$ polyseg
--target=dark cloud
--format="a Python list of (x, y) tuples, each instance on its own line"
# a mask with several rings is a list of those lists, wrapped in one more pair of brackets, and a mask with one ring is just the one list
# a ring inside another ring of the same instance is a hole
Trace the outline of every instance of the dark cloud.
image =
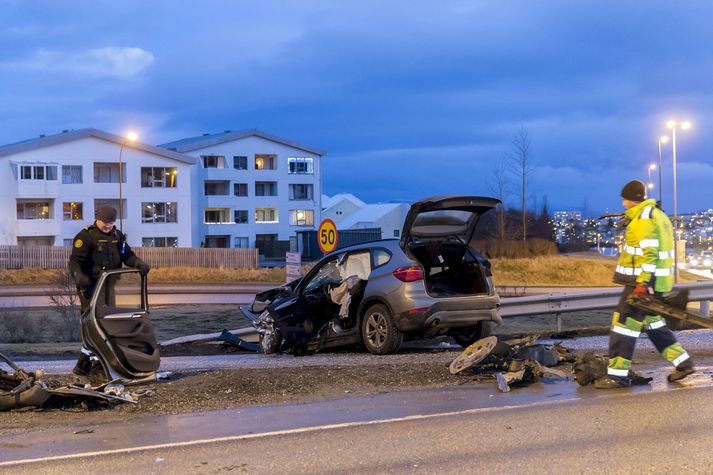
[[(592, 211), (618, 207), (619, 182), (645, 173), (647, 164), (656, 158), (656, 141), (668, 116), (691, 117), (696, 126), (680, 138), (680, 204), (691, 209), (709, 206), (707, 152), (713, 144), (705, 132), (711, 124), (713, 58), (709, 52), (713, 37), (709, 24), (713, 6), (704, 0), (687, 2), (513, 1), (380, 2), (375, 0), (352, 2), (311, 1), (273, 2), (92, 2), (4, 2), (4, 26), (0, 27), (0, 143), (66, 128), (92, 126), (120, 133), (130, 123), (140, 128), (145, 139), (158, 143), (202, 132), (255, 127), (327, 150), (324, 183), (326, 193), (348, 191), (370, 201), (409, 200), (440, 192), (489, 193), (488, 181), (493, 163), (504, 158), (512, 134), (523, 125), (533, 136), (533, 155), (540, 169), (533, 181), (532, 206), (546, 194), (551, 208), (581, 207), (586, 198)], [(86, 63), (94, 51), (139, 51), (122, 76), (115, 63)], [(69, 59), (94, 75), (58, 68), (27, 68), (44, 56)]]

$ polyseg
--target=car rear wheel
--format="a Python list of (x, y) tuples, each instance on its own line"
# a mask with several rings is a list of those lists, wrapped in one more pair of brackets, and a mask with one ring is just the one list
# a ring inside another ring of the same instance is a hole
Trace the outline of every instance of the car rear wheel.
[(465, 348), (469, 346), (477, 341), (490, 335), (491, 330), (489, 321), (480, 321), (475, 325), (467, 328), (458, 333), (453, 335), (453, 338), (457, 344)]
[(387, 307), (381, 304), (377, 304), (370, 307), (365, 314), (361, 323), (361, 333), (364, 344), (370, 353), (382, 355), (396, 352), (399, 348), (403, 340), (403, 335), (395, 326), (390, 312)]

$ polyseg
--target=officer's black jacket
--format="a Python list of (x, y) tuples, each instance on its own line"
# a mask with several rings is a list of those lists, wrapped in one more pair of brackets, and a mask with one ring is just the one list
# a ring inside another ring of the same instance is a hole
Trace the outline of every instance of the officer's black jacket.
[(136, 268), (141, 261), (135, 254), (126, 241), (125, 235), (119, 230), (114, 227), (107, 235), (94, 224), (83, 228), (74, 238), (72, 252), (68, 264), (73, 279), (80, 272), (88, 276), (92, 281), (96, 281), (104, 270), (121, 268), (123, 264)]

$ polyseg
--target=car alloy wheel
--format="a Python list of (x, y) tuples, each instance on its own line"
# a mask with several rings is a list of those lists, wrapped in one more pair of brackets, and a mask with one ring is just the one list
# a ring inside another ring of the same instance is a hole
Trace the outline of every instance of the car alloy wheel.
[(365, 327), (367, 339), (372, 346), (376, 348), (382, 348), (386, 342), (388, 334), (388, 323), (385, 315), (377, 311), (371, 313), (368, 315)]
[(397, 351), (403, 340), (403, 335), (395, 326), (388, 308), (381, 304), (375, 304), (368, 309), (361, 323), (361, 332), (363, 341), (368, 350), (373, 354), (389, 354)]

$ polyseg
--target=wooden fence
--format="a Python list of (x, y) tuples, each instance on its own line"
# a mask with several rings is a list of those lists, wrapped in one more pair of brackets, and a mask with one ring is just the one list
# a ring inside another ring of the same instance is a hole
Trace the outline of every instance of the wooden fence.
[[(137, 247), (132, 249), (138, 256), (153, 267), (197, 267), (220, 268), (258, 268), (258, 250), (254, 248), (151, 248)], [(55, 246), (11, 246), (5, 245), (0, 247), (0, 269), (10, 269), (33, 268), (43, 269), (66, 268), (72, 248)]]

